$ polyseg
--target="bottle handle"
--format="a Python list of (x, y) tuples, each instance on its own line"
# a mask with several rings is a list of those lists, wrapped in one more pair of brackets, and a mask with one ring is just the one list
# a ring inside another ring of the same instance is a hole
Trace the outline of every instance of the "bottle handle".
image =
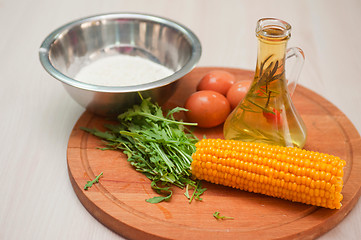
[(293, 47), (286, 50), (286, 60), (291, 59), (289, 58), (295, 57), (295, 61), (291, 67), (290, 71), (286, 72), (290, 74), (285, 78), (288, 79), (288, 89), (291, 96), (292, 96), (297, 85), (299, 76), (303, 66), (305, 58), (304, 53), (301, 48), (295, 47)]

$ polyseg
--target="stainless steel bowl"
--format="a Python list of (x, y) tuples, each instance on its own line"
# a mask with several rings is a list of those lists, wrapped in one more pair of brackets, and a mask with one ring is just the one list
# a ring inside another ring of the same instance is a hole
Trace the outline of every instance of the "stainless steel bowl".
[[(133, 13), (116, 13), (110, 14), (93, 16), (74, 21), (59, 28), (46, 37), (39, 50), (39, 57), (42, 65), (49, 74), (62, 82), (65, 88), (73, 99), (88, 110), (103, 116), (114, 116), (135, 104), (140, 102), (138, 91), (145, 97), (151, 97), (153, 101), (162, 104), (171, 96), (177, 87), (177, 80), (192, 70), (199, 61), (201, 54), (201, 45), (196, 35), (186, 27), (173, 21), (156, 16)], [(163, 65), (175, 71), (175, 73), (165, 78), (149, 83), (133, 86), (115, 87), (95, 85), (78, 81), (74, 78), (81, 68), (102, 57), (123, 54), (142, 57)]]

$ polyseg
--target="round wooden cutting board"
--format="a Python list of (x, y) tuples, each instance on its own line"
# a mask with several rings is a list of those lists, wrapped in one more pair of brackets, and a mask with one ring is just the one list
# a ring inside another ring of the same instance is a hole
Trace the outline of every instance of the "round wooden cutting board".
[[(346, 216), (359, 199), (361, 184), (361, 146), (360, 135), (344, 114), (328, 101), (306, 88), (298, 86), (293, 96), (294, 104), (301, 115), (308, 129), (308, 138), (304, 149), (332, 154), (346, 160), (342, 206), (340, 210), (333, 210), (292, 202), (203, 182), (203, 187), (207, 188), (202, 201), (193, 201), (190, 205), (184, 195), (184, 190), (175, 187), (171, 201), (157, 204), (149, 204), (144, 200), (157, 195), (150, 187), (150, 181), (143, 175), (132, 168), (123, 154), (118, 151), (103, 151), (96, 148), (103, 146), (101, 140), (79, 129), (80, 126), (104, 130), (103, 126), (108, 120), (88, 112), (84, 113), (75, 125), (70, 137), (67, 152), (69, 176), (76, 194), (86, 209), (103, 224), (115, 232), (129, 239), (278, 239), (286, 238), (297, 239), (313, 239), (330, 230)], [(197, 68), (180, 80), (180, 87), (170, 100), (163, 107), (170, 108), (183, 105), (188, 96), (195, 91), (196, 85), (203, 75), (214, 68)], [(196, 129), (195, 133), (201, 138), (205, 135), (209, 138), (223, 137), (222, 126), (210, 129)], [(226, 70), (236, 75), (238, 80), (253, 78), (253, 72), (239, 69), (217, 68)], [(104, 173), (99, 182), (86, 191), (83, 189), (85, 184), (102, 172)], [(212, 214), (217, 211), (223, 215), (233, 217), (233, 220), (216, 220)]]

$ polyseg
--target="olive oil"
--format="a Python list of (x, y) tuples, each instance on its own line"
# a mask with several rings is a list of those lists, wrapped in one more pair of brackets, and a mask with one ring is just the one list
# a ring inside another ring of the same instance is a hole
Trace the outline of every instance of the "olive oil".
[(224, 125), (224, 137), (227, 139), (235, 139), (245, 141), (262, 142), (275, 145), (303, 147), (306, 140), (306, 128), (303, 121), (297, 112), (292, 102), (290, 93), (288, 89), (285, 73), (285, 66), (287, 46), (287, 42), (290, 36), (290, 26), (286, 23), (282, 21), (275, 25), (268, 25), (260, 20), (257, 27), (256, 32), (258, 39), (258, 52), (256, 69), (254, 79), (247, 94), (243, 100), (233, 111), (227, 119)]

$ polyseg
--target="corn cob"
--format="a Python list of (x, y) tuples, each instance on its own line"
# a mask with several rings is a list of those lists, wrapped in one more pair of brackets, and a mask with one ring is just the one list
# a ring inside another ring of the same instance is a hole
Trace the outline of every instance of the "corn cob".
[(232, 140), (212, 139), (203, 139), (196, 144), (196, 151), (192, 156), (193, 160), (191, 166), (192, 173), (196, 178), (214, 183), (252, 192), (259, 193), (292, 201), (324, 207), (332, 209), (339, 209), (343, 198), (341, 191), (343, 187), (343, 168), (346, 164), (346, 162), (337, 157), (327, 154), (309, 151), (297, 148), (268, 145), (263, 143), (255, 143)]

